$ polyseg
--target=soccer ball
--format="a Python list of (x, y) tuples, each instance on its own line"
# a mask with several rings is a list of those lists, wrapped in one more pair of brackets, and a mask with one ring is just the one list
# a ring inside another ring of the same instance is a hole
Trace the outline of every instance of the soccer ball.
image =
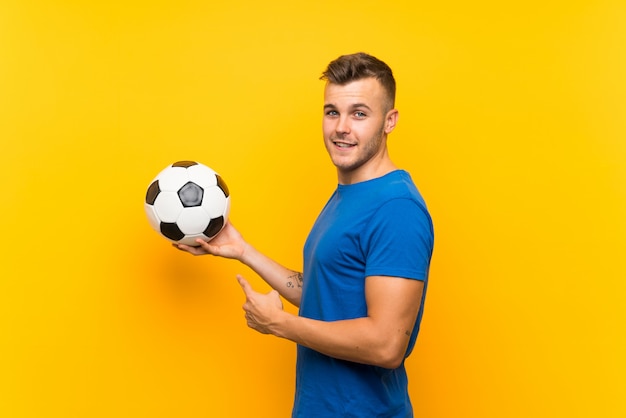
[(151, 227), (172, 242), (195, 246), (199, 246), (195, 240), (199, 238), (205, 241), (209, 241), (221, 231), (226, 223), (230, 208), (230, 195), (226, 183), (215, 171), (205, 165), (192, 161), (179, 161), (167, 167), (159, 173), (149, 185), (145, 199), (145, 210)]

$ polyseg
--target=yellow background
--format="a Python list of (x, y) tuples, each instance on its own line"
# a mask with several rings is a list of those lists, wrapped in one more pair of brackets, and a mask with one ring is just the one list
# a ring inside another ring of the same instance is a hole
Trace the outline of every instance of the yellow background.
[(3, 0), (0, 4), (0, 230), (2, 234), (0, 276), (0, 417), (288, 417), (293, 396), (294, 344), (247, 330), (241, 309), (244, 298), (233, 276), (243, 272), (259, 291), (268, 289), (260, 279), (234, 261), (192, 256), (175, 251), (149, 227), (142, 208), (146, 186), (156, 173), (175, 160), (194, 159), (211, 166), (225, 178), (232, 192), (232, 221), (255, 246), (296, 270), (301, 268), (301, 247), (319, 209), (335, 186), (336, 176), (321, 143), (322, 83), (317, 79), (327, 62), (341, 54), (365, 50), (388, 62), (397, 74), (400, 123), (389, 142), (394, 162), (410, 171), (428, 202), (436, 227), (436, 246), (425, 316), (419, 341), (408, 363), (411, 393), (417, 417), (625, 417), (626, 165), (626, 3), (620, 0), (556, 1), (310, 1), (155, 1)]

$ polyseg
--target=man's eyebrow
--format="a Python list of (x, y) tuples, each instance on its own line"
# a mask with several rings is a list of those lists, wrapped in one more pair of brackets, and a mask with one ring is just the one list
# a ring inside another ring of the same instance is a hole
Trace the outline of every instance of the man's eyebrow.
[(366, 110), (371, 110), (371, 109), (367, 104), (363, 103), (354, 103), (356, 104), (352, 104), (351, 107), (352, 109), (363, 108), (368, 109)]
[[(371, 109), (367, 104), (363, 103), (355, 103), (349, 106), (351, 110), (360, 108), (364, 108), (371, 111)], [(333, 104), (325, 104), (324, 107), (324, 109), (336, 109), (336, 106)]]

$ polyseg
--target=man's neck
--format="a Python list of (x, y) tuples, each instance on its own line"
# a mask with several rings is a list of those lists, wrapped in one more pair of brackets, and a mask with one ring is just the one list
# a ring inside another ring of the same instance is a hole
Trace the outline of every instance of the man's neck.
[(338, 169), (337, 171), (338, 179), (338, 183), (342, 185), (350, 185), (378, 178), (398, 169), (398, 168), (388, 157), (381, 160), (377, 163), (371, 161), (365, 166), (359, 167), (358, 169), (348, 172), (343, 172)]

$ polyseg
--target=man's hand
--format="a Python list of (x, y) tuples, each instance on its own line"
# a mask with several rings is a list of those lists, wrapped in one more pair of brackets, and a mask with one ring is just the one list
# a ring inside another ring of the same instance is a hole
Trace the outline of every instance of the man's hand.
[(257, 331), (264, 334), (274, 334), (273, 327), (280, 315), (284, 314), (283, 305), (278, 292), (274, 289), (267, 294), (262, 294), (253, 290), (249, 282), (242, 277), (238, 275), (237, 279), (243, 290), (246, 297), (243, 307), (248, 326)]
[(174, 247), (180, 250), (188, 252), (194, 255), (204, 255), (209, 254), (234, 259), (241, 260), (247, 244), (244, 240), (242, 236), (229, 221), (228, 221), (220, 233), (207, 243), (199, 238), (196, 242), (200, 245), (198, 247), (194, 247), (182, 244), (173, 244)]

